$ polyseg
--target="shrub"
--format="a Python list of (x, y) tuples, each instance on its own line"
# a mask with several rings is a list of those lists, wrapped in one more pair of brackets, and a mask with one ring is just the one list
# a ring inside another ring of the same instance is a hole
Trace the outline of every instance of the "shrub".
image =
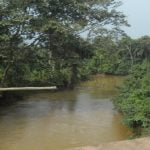
[(124, 121), (129, 127), (134, 128), (142, 128), (147, 129), (145, 128), (150, 128), (150, 85), (150, 70), (149, 72), (150, 64), (148, 63), (144, 63), (141, 65), (135, 65), (130, 75), (123, 86), (120, 91), (120, 94), (116, 100), (115, 103), (118, 109), (118, 110), (122, 112), (124, 116)]

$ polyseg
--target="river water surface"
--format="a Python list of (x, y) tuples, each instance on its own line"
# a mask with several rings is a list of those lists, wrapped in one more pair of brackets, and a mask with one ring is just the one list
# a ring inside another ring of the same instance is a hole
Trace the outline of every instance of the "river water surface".
[(110, 76), (100, 75), (94, 77), (90, 80), (82, 83), (74, 90), (58, 92), (35, 92), (31, 93), (25, 92), (26, 95), (24, 99), (17, 102), (11, 106), (4, 108), (0, 108), (0, 150), (68, 150), (77, 147), (85, 146), (90, 145), (97, 145), (101, 143), (114, 141), (126, 139), (132, 134), (126, 127), (122, 125), (121, 121), (121, 117), (119, 113), (114, 110), (114, 106), (112, 100), (117, 92), (116, 86), (119, 86), (122, 82), (123, 78), (118, 76)]

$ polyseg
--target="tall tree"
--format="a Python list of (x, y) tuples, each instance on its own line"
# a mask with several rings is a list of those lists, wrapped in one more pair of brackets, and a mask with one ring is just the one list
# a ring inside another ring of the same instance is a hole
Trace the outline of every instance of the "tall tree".
[(21, 45), (23, 42), (23, 37), (22, 31), (23, 25), (24, 25), (27, 18), (23, 16), (22, 10), (12, 6), (11, 3), (7, 3), (7, 1), (5, 2), (0, 4), (0, 55), (1, 67), (3, 70), (2, 78), (1, 80), (1, 84), (4, 86), (5, 81), (7, 77), (8, 72), (11, 67), (16, 61), (16, 60), (20, 58), (21, 50)]
[[(84, 40), (80, 36), (81, 32), (85, 32), (87, 30), (92, 32), (95, 29), (100, 29), (110, 25), (115, 28), (117, 28), (121, 25), (126, 25), (127, 23), (124, 15), (115, 9), (120, 5), (120, 2), (113, 0), (95, 0), (91, 1), (87, 0), (28, 0), (21, 1), (17, 0), (12, 1), (10, 0), (6, 0), (2, 3), (0, 3), (1, 10), (0, 25), (1, 38), (1, 43), (5, 48), (1, 45), (0, 55), (2, 64), (3, 72), (2, 82), (4, 82), (10, 69), (10, 65), (12, 67), (16, 66), (16, 72), (18, 69), (17, 63), (22, 61), (23, 64), (27, 66), (25, 63), (26, 61), (25, 57), (30, 54), (30, 56), (34, 56), (37, 58), (34, 62), (34, 66), (42, 67), (41, 65), (49, 67), (51, 71), (55, 70), (59, 70), (63, 67), (70, 66), (70, 70), (75, 71), (75, 66), (73, 61), (79, 62), (79, 60), (89, 57), (92, 53), (92, 49), (90, 45)], [(30, 69), (32, 68), (33, 64), (28, 64)], [(28, 57), (28, 62), (32, 62), (31, 61)], [(14, 75), (10, 72), (11, 76)], [(19, 67), (22, 70), (23, 67)], [(8, 50), (8, 53), (5, 51)]]

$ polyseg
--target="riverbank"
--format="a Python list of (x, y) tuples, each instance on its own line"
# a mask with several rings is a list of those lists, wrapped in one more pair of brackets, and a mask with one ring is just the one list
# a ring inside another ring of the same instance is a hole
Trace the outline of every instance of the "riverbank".
[(135, 131), (135, 137), (138, 136), (145, 136), (150, 135), (150, 108), (150, 68), (150, 63), (148, 62), (144, 62), (144, 63), (140, 65), (136, 65), (133, 67), (131, 72), (127, 79), (125, 80), (124, 84), (120, 87), (118, 96), (115, 100), (115, 105), (118, 110), (118, 111), (122, 113), (124, 117), (124, 124)]
[(138, 139), (132, 140), (121, 141), (117, 142), (109, 143), (102, 144), (96, 147), (90, 146), (80, 148), (72, 149), (73, 150), (149, 150), (150, 148), (149, 149), (150, 142), (150, 138), (142, 138)]

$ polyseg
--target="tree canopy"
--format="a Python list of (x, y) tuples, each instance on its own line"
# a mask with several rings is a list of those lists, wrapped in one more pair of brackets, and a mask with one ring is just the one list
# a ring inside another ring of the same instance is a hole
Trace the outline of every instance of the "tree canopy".
[(125, 17), (122, 13), (117, 11), (117, 8), (120, 4), (120, 2), (113, 0), (95, 0), (91, 1), (87, 0), (28, 0), (21, 1), (17, 0), (12, 1), (10, 0), (5, 0), (0, 3), (0, 62), (1, 60), (0, 72), (1, 86), (14, 86), (44, 84), (54, 84), (59, 85), (70, 84), (72, 68), (76, 62), (77, 66), (86, 58), (90, 58), (93, 54), (93, 45), (81, 37), (81, 33), (87, 31), (91, 33), (98, 29), (107, 28), (108, 24), (113, 29), (118, 29), (122, 25), (127, 25)]

